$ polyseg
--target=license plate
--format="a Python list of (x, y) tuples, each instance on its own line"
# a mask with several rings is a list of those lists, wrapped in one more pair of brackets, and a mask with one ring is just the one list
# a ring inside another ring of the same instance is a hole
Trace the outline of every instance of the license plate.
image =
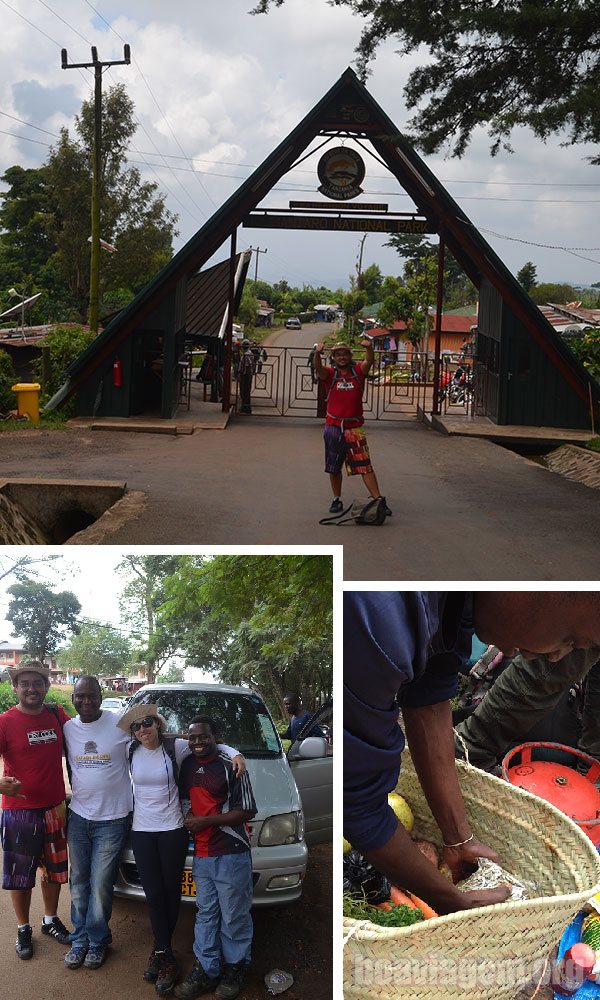
[(185, 869), (182, 874), (181, 895), (186, 896), (196, 896), (196, 887), (191, 870)]

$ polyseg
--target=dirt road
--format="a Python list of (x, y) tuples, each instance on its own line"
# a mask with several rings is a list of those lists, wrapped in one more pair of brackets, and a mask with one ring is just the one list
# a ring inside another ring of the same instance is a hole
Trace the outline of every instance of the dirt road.
[[(114, 943), (105, 965), (98, 971), (64, 969), (63, 957), (67, 949), (40, 934), (39, 927), (43, 916), (39, 888), (34, 891), (32, 910), (35, 951), (33, 959), (24, 963), (14, 953), (16, 927), (8, 892), (0, 892), (0, 939), (2, 979), (1, 995), (9, 1000), (72, 1000), (77, 997), (93, 1000), (156, 997), (155, 989), (141, 980), (142, 972), (151, 947), (151, 937), (144, 904), (116, 899), (111, 923)], [(330, 843), (311, 847), (304, 893), (300, 902), (284, 908), (261, 908), (253, 911), (254, 927), (253, 962), (239, 1000), (266, 1000), (267, 994), (262, 977), (275, 966), (290, 972), (295, 980), (293, 987), (285, 993), (286, 1000), (332, 1000), (332, 850)], [(173, 947), (184, 971), (192, 965), (191, 947), (195, 909), (194, 905), (183, 905)], [(69, 893), (64, 888), (59, 911), (62, 919), (69, 926)]]

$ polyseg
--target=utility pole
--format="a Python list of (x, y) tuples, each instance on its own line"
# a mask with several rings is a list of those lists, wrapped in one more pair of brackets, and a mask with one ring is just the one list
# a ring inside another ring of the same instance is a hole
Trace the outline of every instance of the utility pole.
[(130, 45), (124, 44), (124, 56), (123, 60), (99, 61), (96, 46), (91, 46), (92, 62), (78, 64), (68, 63), (67, 49), (61, 49), (61, 69), (76, 68), (90, 68), (94, 70), (94, 141), (92, 161), (91, 237), (90, 274), (89, 314), (89, 327), (94, 336), (98, 334), (100, 243), (100, 193), (102, 129), (102, 69), (117, 65), (130, 64)]
[(258, 278), (258, 272), (259, 254), (262, 253), (266, 254), (268, 251), (267, 249), (263, 249), (250, 247), (250, 251), (256, 253), (255, 269), (254, 290), (256, 295), (257, 282)]
[(365, 233), (361, 239), (360, 244), (359, 255), (357, 263), (357, 287), (360, 291), (360, 286), (362, 274), (362, 264), (363, 256), (364, 244), (369, 233)]

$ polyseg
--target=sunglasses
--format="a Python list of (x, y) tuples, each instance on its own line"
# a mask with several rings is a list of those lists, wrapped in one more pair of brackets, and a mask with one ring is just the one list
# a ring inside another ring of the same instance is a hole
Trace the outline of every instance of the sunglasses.
[(153, 725), (155, 721), (155, 717), (146, 717), (139, 722), (133, 723), (130, 728), (133, 733), (138, 732), (142, 728), (149, 728)]

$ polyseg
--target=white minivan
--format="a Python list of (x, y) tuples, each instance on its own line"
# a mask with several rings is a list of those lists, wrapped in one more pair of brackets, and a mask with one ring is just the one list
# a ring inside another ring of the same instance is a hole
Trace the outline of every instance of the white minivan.
[[(299, 766), (299, 782), (307, 802), (318, 800), (318, 839), (331, 838), (333, 767), (330, 739), (312, 736), (296, 741), (290, 749), (294, 759), (291, 764), (283, 748), (271, 716), (261, 697), (249, 688), (214, 684), (182, 683), (145, 685), (133, 697), (129, 705), (155, 703), (167, 723), (167, 732), (186, 737), (190, 719), (199, 714), (210, 715), (220, 727), (219, 738), (244, 754), (257, 806), (257, 814), (250, 823), (254, 891), (253, 905), (266, 905), (293, 901), (300, 896), (307, 862), (304, 815), (299, 791), (292, 770)], [(123, 853), (115, 889), (117, 895), (143, 898), (144, 894), (131, 848), (128, 842)], [(192, 860), (191, 852), (187, 859), (182, 882), (182, 899), (194, 901), (195, 887), (191, 876)], [(329, 820), (326, 806), (329, 801)]]

